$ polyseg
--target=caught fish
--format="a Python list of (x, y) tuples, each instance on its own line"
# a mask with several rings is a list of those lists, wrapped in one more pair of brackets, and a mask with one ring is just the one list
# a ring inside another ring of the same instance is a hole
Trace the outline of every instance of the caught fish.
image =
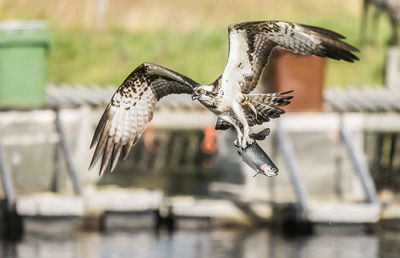
[(257, 172), (254, 177), (260, 174), (270, 177), (277, 175), (279, 170), (270, 158), (258, 144), (257, 141), (263, 140), (270, 134), (270, 130), (271, 129), (267, 128), (257, 133), (253, 133), (249, 136), (255, 141), (249, 146), (243, 150), (240, 146), (236, 145), (239, 154), (244, 162)]

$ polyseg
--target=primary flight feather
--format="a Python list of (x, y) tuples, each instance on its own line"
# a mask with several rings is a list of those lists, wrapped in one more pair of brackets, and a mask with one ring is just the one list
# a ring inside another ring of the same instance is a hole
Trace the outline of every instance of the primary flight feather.
[(121, 155), (126, 159), (131, 149), (137, 142), (151, 120), (157, 101), (168, 94), (191, 94), (193, 100), (197, 100), (218, 116), (216, 129), (224, 130), (232, 126), (236, 129), (238, 137), (237, 143), (244, 149), (253, 141), (249, 136), (249, 127), (257, 124), (261, 124), (284, 113), (279, 107), (289, 104), (292, 96), (288, 96), (289, 92), (262, 94), (250, 94), (257, 85), (261, 74), (273, 49), (279, 46), (295, 53), (325, 57), (352, 62), (359, 59), (351, 52), (358, 52), (356, 48), (342, 41), (343, 36), (335, 32), (317, 27), (278, 21), (259, 21), (234, 24), (229, 26), (229, 54), (226, 66), (221, 76), (209, 85), (202, 85), (183, 75), (158, 65), (149, 63), (143, 63), (130, 74), (116, 91), (101, 118), (95, 131), (91, 145), (96, 147), (90, 166), (91, 169), (101, 157), (100, 175), (110, 162), (111, 171), (114, 170)]

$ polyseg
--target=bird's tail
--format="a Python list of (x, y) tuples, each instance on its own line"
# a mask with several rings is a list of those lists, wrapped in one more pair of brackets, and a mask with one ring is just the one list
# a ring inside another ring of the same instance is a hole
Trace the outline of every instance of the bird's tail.
[(275, 93), (257, 94), (247, 94), (244, 96), (248, 97), (249, 101), (252, 102), (263, 104), (271, 106), (285, 106), (291, 103), (290, 100), (294, 97), (286, 95), (293, 92), (293, 90), (290, 91), (280, 92)]
[[(243, 100), (241, 104), (247, 121), (250, 126), (259, 125), (270, 120), (270, 118), (278, 118), (282, 114), (286, 112), (278, 107), (281, 106), (285, 106), (291, 103), (290, 100), (294, 97), (286, 95), (294, 91), (287, 91), (285, 92), (272, 93), (262, 94), (244, 94)], [(225, 130), (231, 127), (231, 124), (219, 118), (216, 125), (215, 130)], [(242, 127), (242, 124), (239, 125)]]
[[(291, 103), (292, 96), (286, 95), (294, 91), (285, 91), (287, 92), (282, 92), (262, 94), (245, 94), (245, 103), (243, 103), (247, 108), (252, 110), (250, 120), (254, 120), (255, 124), (260, 124), (263, 122), (269, 121), (269, 118), (278, 118), (282, 114), (286, 112), (278, 107), (281, 106), (285, 106)], [(250, 116), (249, 112), (245, 112), (246, 116)]]

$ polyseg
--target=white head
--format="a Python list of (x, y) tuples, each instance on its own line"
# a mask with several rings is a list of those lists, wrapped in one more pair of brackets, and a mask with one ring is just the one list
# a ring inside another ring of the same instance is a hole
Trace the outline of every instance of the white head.
[(213, 85), (200, 85), (202, 86), (198, 86), (193, 89), (192, 98), (193, 101), (197, 99), (202, 102), (210, 103), (214, 101), (215, 100), (214, 98), (213, 89), (214, 89)]

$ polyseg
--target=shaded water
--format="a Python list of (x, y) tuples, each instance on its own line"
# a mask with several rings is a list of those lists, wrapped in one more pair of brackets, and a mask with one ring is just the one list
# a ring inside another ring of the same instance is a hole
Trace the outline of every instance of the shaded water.
[(121, 232), (98, 233), (94, 232), (82, 232), (61, 238), (47, 237), (35, 235), (28, 235), (19, 243), (2, 242), (0, 256), (6, 258), (94, 258), (145, 257), (158, 258), (163, 257), (206, 258), (210, 257), (223, 258), (250, 258), (255, 257), (278, 258), (288, 258), (292, 257), (301, 258), (350, 258), (394, 258), (400, 257), (400, 232), (371, 235), (360, 233), (351, 233), (342, 231), (319, 234), (309, 237), (284, 238), (281, 234), (272, 232), (268, 229), (246, 230), (221, 229), (208, 231), (178, 230), (171, 234), (165, 233), (157, 234), (153, 231)]

